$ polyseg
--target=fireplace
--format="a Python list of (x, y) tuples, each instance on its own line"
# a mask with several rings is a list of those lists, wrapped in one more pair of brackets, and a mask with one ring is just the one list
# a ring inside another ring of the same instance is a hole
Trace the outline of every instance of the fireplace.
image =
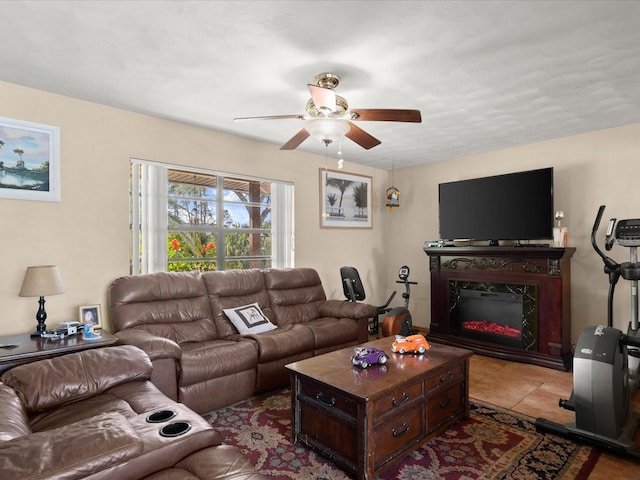
[(531, 247), (445, 247), (424, 247), (425, 253), (429, 256), (431, 313), (428, 340), (469, 349), (476, 353), (564, 370), (568, 370), (572, 363), (570, 299), (570, 260), (575, 248)]
[(449, 284), (449, 320), (453, 334), (485, 342), (492, 343), (518, 349), (535, 351), (537, 347), (537, 285), (529, 285), (463, 281), (451, 280)]

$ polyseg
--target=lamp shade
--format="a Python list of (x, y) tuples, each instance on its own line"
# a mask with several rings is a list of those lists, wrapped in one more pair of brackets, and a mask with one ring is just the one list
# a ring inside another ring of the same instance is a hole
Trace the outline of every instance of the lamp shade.
[(36, 297), (63, 294), (66, 290), (57, 266), (53, 265), (48, 265), (44, 266), (31, 266), (27, 268), (19, 296), (24, 297)]
[(328, 145), (344, 137), (349, 132), (350, 128), (348, 121), (339, 119), (321, 118), (311, 119), (306, 121), (305, 128), (313, 138)]

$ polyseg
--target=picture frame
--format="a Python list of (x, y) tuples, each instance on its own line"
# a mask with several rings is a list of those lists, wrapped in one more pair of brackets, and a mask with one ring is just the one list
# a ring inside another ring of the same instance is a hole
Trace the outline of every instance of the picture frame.
[(320, 173), (320, 228), (372, 228), (372, 177), (368, 176), (321, 168)]
[(97, 304), (93, 305), (80, 306), (78, 312), (78, 321), (83, 325), (90, 323), (93, 325), (94, 329), (98, 329), (102, 328), (102, 324), (101, 305)]
[(58, 127), (0, 117), (0, 198), (11, 199), (59, 202), (61, 198), (60, 191), (60, 132)]

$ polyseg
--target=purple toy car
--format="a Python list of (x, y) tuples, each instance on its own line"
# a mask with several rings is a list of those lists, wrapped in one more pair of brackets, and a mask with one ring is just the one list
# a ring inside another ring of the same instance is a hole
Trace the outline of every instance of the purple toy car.
[(385, 364), (389, 358), (384, 351), (374, 347), (356, 347), (354, 350), (354, 354), (351, 358), (352, 364), (359, 367), (364, 368), (374, 364)]

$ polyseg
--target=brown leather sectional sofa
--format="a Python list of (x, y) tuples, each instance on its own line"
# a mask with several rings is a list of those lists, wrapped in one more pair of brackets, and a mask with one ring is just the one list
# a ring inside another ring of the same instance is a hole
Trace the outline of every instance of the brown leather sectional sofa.
[[(151, 361), (144, 352), (133, 346), (117, 346), (85, 351), (22, 365), (5, 372), (0, 379), (0, 476), (3, 480), (48, 479), (73, 480), (83, 478), (95, 480), (109, 479), (182, 480), (267, 480), (265, 476), (257, 474), (237, 447), (221, 444), (221, 437), (204, 419), (184, 406), (166, 397), (149, 380), (152, 369)], [(174, 412), (175, 417), (151, 423), (149, 416), (162, 411)], [(163, 436), (160, 430), (173, 434), (181, 422), (191, 427), (186, 433), (176, 436)]]
[[(318, 273), (312, 268), (292, 268), (288, 269), (259, 269), (180, 273), (157, 273), (124, 277), (114, 280), (109, 288), (109, 309), (111, 322), (120, 343), (136, 345), (148, 354), (153, 364), (152, 382), (170, 398), (183, 403), (198, 413), (204, 413), (231, 404), (255, 394), (288, 385), (290, 379), (284, 365), (315, 355), (365, 342), (368, 338), (368, 320), (377, 313), (375, 307), (366, 304), (327, 299)], [(276, 329), (262, 333), (240, 335), (223, 310), (256, 303)]]

